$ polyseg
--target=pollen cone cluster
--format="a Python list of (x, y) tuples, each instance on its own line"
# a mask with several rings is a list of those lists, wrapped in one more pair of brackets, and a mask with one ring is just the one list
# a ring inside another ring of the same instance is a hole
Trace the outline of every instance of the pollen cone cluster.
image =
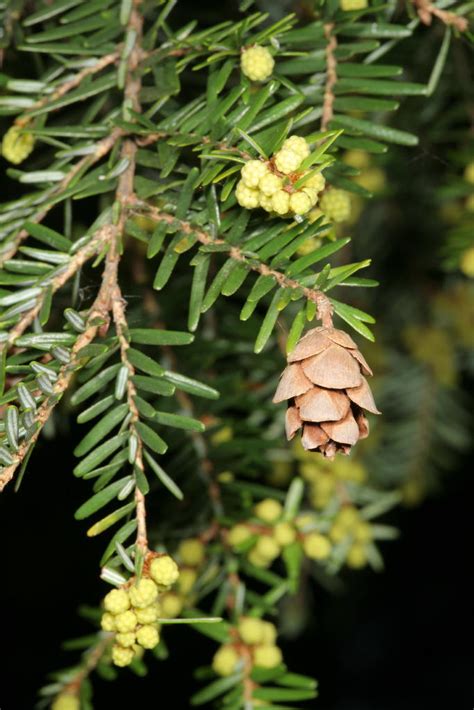
[(301, 431), (302, 446), (307, 450), (318, 451), (328, 458), (333, 458), (337, 452), (348, 454), (357, 441), (368, 436), (369, 428), (364, 412), (378, 413), (370, 388), (364, 375), (372, 375), (370, 368), (354, 342), (345, 332), (332, 328), (319, 327), (309, 331), (300, 340), (288, 357), (288, 365), (283, 372), (273, 400), (275, 404), (287, 400), (286, 427), (287, 438), (291, 440), (297, 432)]

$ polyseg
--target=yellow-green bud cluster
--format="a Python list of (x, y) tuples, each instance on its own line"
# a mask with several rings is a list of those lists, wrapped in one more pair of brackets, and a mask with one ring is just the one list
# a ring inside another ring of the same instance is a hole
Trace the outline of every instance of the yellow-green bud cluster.
[[(236, 188), (236, 199), (241, 206), (247, 209), (253, 209), (259, 207), (270, 213), (275, 213), (281, 216), (307, 214), (317, 204), (319, 193), (325, 188), (325, 180), (321, 173), (301, 170), (301, 162), (310, 155), (310, 148), (304, 137), (294, 135), (285, 140), (281, 148), (269, 161), (255, 160), (250, 160), (245, 163), (241, 171), (241, 178)], [(307, 178), (300, 188), (295, 188), (294, 184), (306, 174)]]
[(344, 11), (353, 11), (360, 10), (364, 9), (368, 7), (368, 0), (340, 0), (340, 8)]
[(277, 630), (273, 624), (261, 619), (250, 617), (242, 617), (235, 631), (238, 638), (235, 642), (221, 646), (214, 656), (212, 664), (213, 669), (219, 676), (227, 676), (232, 674), (238, 667), (240, 661), (242, 645), (246, 650), (246, 657), (250, 653), (252, 665), (268, 669), (278, 666), (282, 661), (282, 652), (276, 645)]
[[(227, 540), (231, 547), (239, 549), (243, 544), (249, 562), (255, 566), (263, 568), (268, 568), (281, 553), (283, 548), (297, 541), (303, 541), (303, 536), (299, 534), (294, 522), (283, 519), (283, 508), (280, 502), (274, 499), (266, 498), (254, 506), (254, 514), (257, 521), (252, 520), (237, 524), (229, 530)], [(246, 541), (250, 541), (249, 546), (245, 546)]]
[[(317, 520), (314, 514), (308, 513), (299, 515), (291, 521), (283, 519), (283, 508), (279, 501), (269, 498), (263, 500), (254, 507), (254, 513), (259, 522), (250, 520), (245, 523), (239, 523), (229, 530), (227, 540), (231, 546), (238, 549), (243, 546), (249, 562), (255, 566), (265, 568), (270, 566), (275, 559), (280, 555), (283, 548), (296, 542), (300, 544), (304, 553), (308, 558), (320, 561), (325, 560), (330, 556), (332, 549), (332, 544), (329, 537), (317, 530)], [(250, 545), (244, 545), (248, 540)]]
[(337, 223), (347, 221), (351, 214), (351, 206), (350, 195), (345, 191), (338, 189), (330, 189), (324, 193), (319, 203), (321, 211), (332, 221)]
[(267, 48), (259, 45), (243, 48), (241, 54), (241, 67), (242, 73), (252, 81), (264, 81), (271, 76), (275, 63), (272, 55)]
[(346, 564), (350, 567), (357, 569), (365, 566), (368, 560), (368, 545), (372, 539), (372, 529), (370, 523), (364, 520), (357, 509), (352, 506), (345, 506), (339, 511), (334, 520), (329, 532), (329, 536), (334, 543), (338, 543), (346, 540), (350, 540), (350, 546), (346, 555)]
[(177, 580), (179, 576), (178, 567), (172, 558), (167, 555), (161, 555), (154, 558), (149, 565), (147, 575), (142, 576), (139, 582), (135, 579), (126, 586), (109, 592), (103, 600), (104, 612), (101, 619), (101, 627), (105, 632), (115, 633), (114, 644), (112, 648), (112, 659), (115, 665), (122, 667), (130, 664), (136, 655), (142, 653), (144, 649), (153, 649), (160, 641), (158, 620), (162, 613), (161, 603), (159, 599), (161, 593), (169, 589)]
[(8, 161), (14, 164), (19, 164), (27, 158), (33, 150), (35, 141), (34, 137), (31, 133), (23, 132), (21, 128), (17, 126), (11, 126), (5, 134), (2, 141), (2, 156)]

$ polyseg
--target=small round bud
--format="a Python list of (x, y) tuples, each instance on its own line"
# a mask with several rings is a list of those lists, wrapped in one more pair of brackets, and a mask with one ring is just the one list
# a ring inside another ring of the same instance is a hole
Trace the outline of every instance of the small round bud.
[(129, 588), (129, 595), (131, 603), (134, 607), (143, 608), (156, 601), (158, 594), (158, 590), (155, 582), (151, 579), (145, 578), (141, 578), (140, 581)]
[(306, 213), (310, 210), (312, 206), (312, 202), (310, 197), (306, 193), (302, 191), (297, 191), (290, 196), (290, 209), (296, 214), (302, 215)]
[(241, 638), (244, 643), (250, 645), (254, 645), (263, 642), (263, 634), (264, 630), (262, 621), (259, 619), (250, 617), (246, 617), (241, 619), (238, 625), (238, 630)]
[(294, 152), (300, 156), (301, 161), (310, 155), (310, 148), (305, 138), (298, 136), (294, 135), (286, 139), (283, 144), (282, 149), (290, 150)]
[(189, 594), (195, 583), (197, 578), (197, 572), (193, 569), (182, 569), (177, 584), (179, 592), (181, 595), (185, 596)]
[(469, 183), (474, 184), (474, 162), (471, 162), (466, 165), (464, 172), (464, 179)]
[(342, 190), (336, 189), (331, 189), (324, 193), (320, 201), (320, 207), (324, 214), (330, 219), (335, 222), (343, 222), (350, 218), (351, 210), (351, 204), (349, 194)]
[(251, 209), (255, 208), (259, 206), (259, 199), (260, 195), (259, 190), (250, 188), (242, 180), (237, 184), (235, 193), (237, 201), (239, 205), (247, 209)]
[(349, 529), (358, 523), (360, 519), (357, 509), (351, 506), (347, 506), (342, 508), (338, 514), (336, 518), (337, 522), (345, 526)]
[(336, 543), (340, 542), (348, 536), (349, 532), (347, 527), (337, 522), (335, 522), (331, 527), (329, 532), (329, 536), (332, 541)]
[(183, 601), (177, 594), (173, 593), (167, 593), (160, 598), (161, 614), (162, 618), (174, 618), (178, 616), (181, 612), (183, 607)]
[(161, 556), (153, 559), (150, 565), (150, 575), (157, 584), (164, 587), (168, 587), (175, 583), (179, 576), (179, 570), (177, 565), (171, 557), (167, 555)]
[(274, 523), (280, 518), (283, 512), (283, 508), (280, 502), (271, 498), (266, 498), (254, 506), (254, 514), (261, 520), (268, 523)]
[(120, 667), (124, 667), (128, 665), (132, 662), (134, 655), (134, 650), (131, 648), (125, 648), (119, 645), (115, 644), (112, 648), (112, 659), (114, 664)]
[(294, 528), (290, 523), (286, 522), (280, 522), (275, 525), (273, 534), (275, 539), (280, 546), (285, 546), (290, 544), (294, 542), (296, 538), (296, 532)]
[(346, 151), (343, 157), (344, 163), (360, 170), (368, 168), (370, 166), (371, 162), (369, 154), (366, 151), (357, 149), (355, 149)]
[(255, 647), (253, 659), (255, 665), (264, 668), (274, 668), (282, 662), (282, 655), (281, 651), (277, 646), (271, 645), (263, 645)]
[(116, 628), (119, 633), (125, 633), (133, 631), (136, 627), (137, 623), (137, 619), (136, 615), (133, 611), (129, 610), (120, 614), (115, 617), (115, 622)]
[(461, 270), (464, 275), (470, 278), (474, 278), (474, 247), (470, 247), (462, 253), (459, 265)]
[(340, 0), (340, 6), (341, 10), (346, 11), (352, 11), (361, 10), (367, 8), (368, 4), (368, 0)]
[(188, 539), (181, 542), (178, 548), (178, 554), (180, 559), (184, 565), (195, 566), (201, 565), (205, 557), (205, 548), (202, 542), (197, 539)]
[(305, 538), (303, 542), (303, 548), (305, 553), (310, 559), (321, 560), (326, 559), (329, 555), (331, 551), (331, 544), (328, 538), (321, 534), (316, 532), (310, 532)]
[(272, 560), (265, 557), (260, 554), (257, 549), (253, 548), (248, 554), (247, 558), (250, 563), (255, 566), (261, 568), (266, 568), (270, 566)]
[(262, 643), (266, 646), (274, 645), (277, 637), (277, 630), (274, 624), (270, 622), (266, 621), (262, 621), (263, 629)]
[(227, 539), (229, 543), (232, 547), (237, 546), (241, 544), (250, 538), (252, 534), (247, 526), (243, 524), (237, 524), (229, 530)]
[(352, 545), (347, 554), (346, 561), (348, 566), (354, 569), (359, 569), (365, 566), (367, 562), (367, 557), (365, 545), (357, 543)]
[(135, 644), (136, 636), (134, 632), (129, 632), (125, 633), (117, 633), (115, 638), (117, 643), (121, 646), (125, 648), (130, 648)]
[(272, 173), (268, 172), (260, 180), (258, 185), (260, 190), (265, 196), (270, 197), (276, 192), (281, 189), (283, 182), (282, 180), (283, 179)]
[(242, 167), (241, 174), (242, 180), (247, 187), (254, 189), (258, 187), (260, 181), (269, 171), (267, 164), (259, 160), (250, 160)]
[(280, 553), (280, 548), (276, 541), (271, 537), (267, 535), (261, 535), (258, 539), (254, 549), (258, 554), (261, 557), (271, 561), (277, 557)]
[(104, 599), (104, 608), (109, 612), (113, 614), (120, 614), (126, 611), (130, 608), (130, 600), (127, 591), (122, 589), (115, 589), (107, 594)]
[(313, 189), (319, 192), (323, 190), (325, 186), (325, 179), (321, 172), (316, 172), (311, 175), (304, 183), (304, 187), (308, 187)]
[(248, 77), (252, 81), (263, 81), (267, 79), (271, 76), (275, 63), (271, 54), (267, 48), (257, 45), (244, 49), (241, 54), (241, 68), (244, 75)]
[(274, 157), (274, 161), (277, 168), (280, 172), (286, 175), (290, 174), (296, 171), (301, 164), (302, 160), (299, 154), (292, 150), (286, 149), (282, 149), (276, 153)]
[(272, 197), (272, 203), (273, 209), (277, 214), (284, 215), (289, 211), (290, 197), (289, 193), (283, 190), (278, 190)]
[(312, 207), (317, 203), (318, 199), (318, 193), (315, 188), (309, 187), (304, 186), (303, 188), (302, 186), (301, 192), (307, 195), (310, 200), (311, 207)]
[(160, 607), (159, 603), (154, 603), (144, 608), (140, 608), (135, 611), (136, 616), (138, 624), (151, 624), (157, 620), (160, 613)]
[(151, 625), (145, 625), (137, 630), (136, 637), (137, 641), (143, 648), (148, 649), (153, 649), (159, 642), (159, 635), (158, 631), (156, 627)]
[(69, 693), (64, 692), (57, 696), (54, 700), (51, 706), (51, 710), (80, 710), (80, 700), (76, 695)]
[(263, 209), (269, 213), (273, 212), (273, 198), (262, 193), (260, 193), (259, 200), (259, 206)]
[(359, 520), (355, 525), (353, 530), (353, 534), (356, 541), (365, 543), (369, 542), (372, 538), (372, 530), (371, 525), (367, 522), (363, 520)]
[(19, 164), (27, 158), (33, 150), (35, 141), (34, 136), (30, 133), (23, 133), (18, 126), (11, 126), (4, 135), (2, 143), (2, 153), (4, 158), (8, 161), (14, 164)]
[(112, 632), (116, 630), (115, 619), (114, 615), (106, 611), (101, 618), (101, 629), (107, 632)]
[(239, 661), (239, 656), (236, 650), (232, 646), (226, 645), (218, 649), (218, 650), (214, 656), (212, 663), (212, 667), (215, 673), (223, 677), (231, 675), (234, 671)]

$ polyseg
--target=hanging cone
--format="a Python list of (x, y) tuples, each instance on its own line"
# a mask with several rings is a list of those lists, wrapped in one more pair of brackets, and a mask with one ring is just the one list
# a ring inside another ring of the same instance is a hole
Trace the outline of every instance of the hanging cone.
[(363, 410), (379, 415), (368, 382), (363, 375), (371, 375), (372, 371), (350, 336), (343, 331), (332, 328), (317, 327), (311, 330), (302, 337), (288, 357), (288, 365), (283, 373), (273, 400), (276, 404), (285, 400), (289, 403), (286, 418), (286, 434), (289, 441), (301, 430), (302, 446), (307, 450), (318, 451), (331, 460), (337, 452), (348, 454), (357, 441), (368, 436), (369, 426)]

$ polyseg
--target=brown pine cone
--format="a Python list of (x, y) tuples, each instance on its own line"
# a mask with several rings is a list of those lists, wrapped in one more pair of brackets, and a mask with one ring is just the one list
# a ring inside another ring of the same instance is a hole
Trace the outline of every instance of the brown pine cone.
[(288, 407), (286, 415), (286, 432), (288, 440), (292, 439), (298, 430), (302, 429), (301, 439), (303, 447), (307, 450), (318, 451), (331, 460), (338, 451), (348, 454), (357, 441), (368, 436), (369, 426), (363, 410), (379, 415), (369, 386), (364, 376), (373, 374), (351, 337), (343, 331), (334, 328), (318, 327), (309, 331), (302, 337), (288, 357), (288, 365), (283, 372), (273, 402), (278, 403), (288, 399)]

